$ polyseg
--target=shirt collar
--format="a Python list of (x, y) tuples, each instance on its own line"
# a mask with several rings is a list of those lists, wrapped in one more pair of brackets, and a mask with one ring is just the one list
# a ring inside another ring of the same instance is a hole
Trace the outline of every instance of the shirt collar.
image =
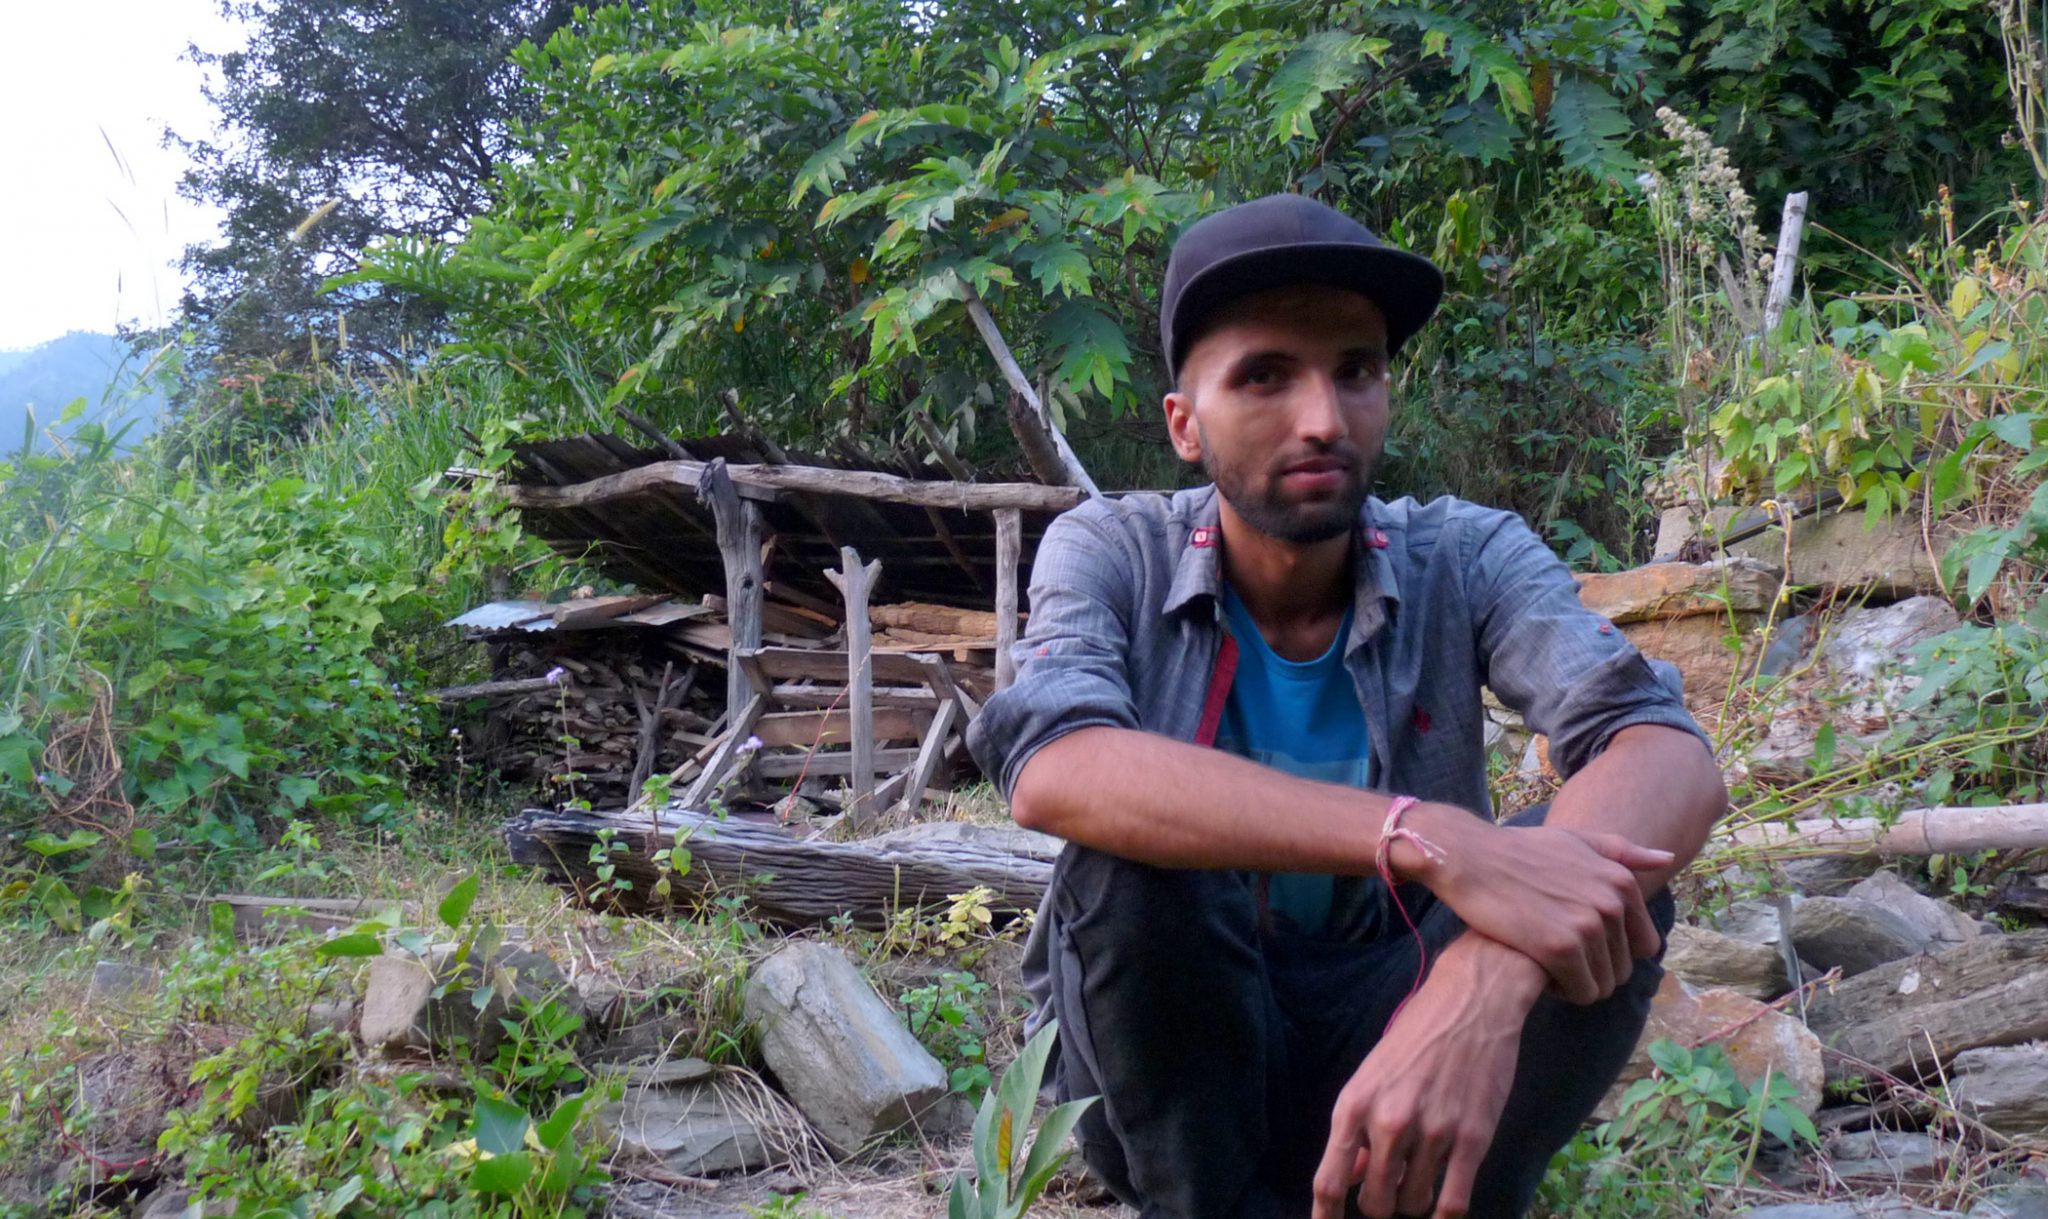
[[(1385, 520), (1380, 501), (1370, 497), (1361, 511), (1355, 551), (1363, 560), (1354, 562), (1354, 609), (1347, 652), (1365, 643), (1389, 620), (1401, 597), (1392, 555), (1397, 532), (1374, 522)], [(1174, 577), (1161, 610), (1163, 616), (1177, 615), (1198, 598), (1208, 598), (1214, 613), (1219, 606), (1222, 583), (1221, 555), (1220, 498), (1213, 485), (1203, 488), (1191, 512), (1189, 534), (1176, 563)]]

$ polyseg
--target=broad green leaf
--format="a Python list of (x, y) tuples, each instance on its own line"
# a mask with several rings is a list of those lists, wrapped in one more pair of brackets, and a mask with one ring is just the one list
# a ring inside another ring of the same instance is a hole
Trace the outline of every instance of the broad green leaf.
[(556, 1151), (571, 1132), (580, 1116), (587, 1099), (587, 1094), (579, 1093), (560, 1102), (548, 1118), (536, 1127), (536, 1136), (542, 1147), (550, 1151)]
[(505, 1196), (517, 1194), (533, 1175), (533, 1164), (530, 1155), (522, 1150), (479, 1159), (472, 1168), (471, 1185), (479, 1194)]
[(383, 951), (382, 941), (376, 934), (362, 932), (356, 932), (338, 936), (323, 942), (315, 948), (315, 954), (324, 957), (369, 957), (381, 955)]
[(471, 872), (451, 888), (437, 907), (437, 916), (449, 929), (459, 929), (471, 910), (478, 892), (480, 873)]
[(1635, 129), (1618, 101), (1604, 84), (1577, 73), (1558, 74), (1548, 117), (1549, 133), (1557, 140), (1566, 167), (1580, 170), (1617, 186), (1630, 181), (1641, 167), (1638, 161), (1627, 152), (1626, 143)]
[(1272, 138), (1282, 142), (1297, 138), (1313, 138), (1316, 134), (1312, 117), (1326, 94), (1351, 84), (1359, 78), (1359, 65), (1369, 58), (1377, 61), (1389, 44), (1383, 39), (1368, 38), (1341, 30), (1325, 30), (1303, 39), (1274, 73), (1263, 93), (1270, 110), (1269, 126)]
[(504, 1100), (481, 1096), (476, 1102), (473, 1134), (479, 1149), (494, 1156), (504, 1156), (519, 1151), (523, 1146), (527, 1130), (531, 1123), (529, 1116), (522, 1108)]

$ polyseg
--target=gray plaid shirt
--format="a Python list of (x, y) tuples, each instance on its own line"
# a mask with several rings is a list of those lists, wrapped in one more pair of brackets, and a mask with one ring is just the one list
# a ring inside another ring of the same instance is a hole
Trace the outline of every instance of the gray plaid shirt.
[[(1483, 686), (1549, 739), (1551, 765), (1567, 778), (1599, 752), (1620, 728), (1661, 723), (1705, 738), (1684, 708), (1676, 669), (1644, 658), (1606, 621), (1581, 607), (1570, 572), (1517, 515), (1446, 497), (1430, 502), (1369, 500), (1360, 516), (1352, 626), (1343, 652), (1369, 727), (1375, 777), (1382, 790), (1491, 813), (1484, 749)], [(1025, 763), (1044, 745), (1084, 726), (1109, 725), (1208, 743), (1227, 683), (1218, 496), (1207, 486), (1165, 496), (1146, 493), (1087, 502), (1054, 521), (1038, 548), (1031, 575), (1029, 628), (1016, 647), (1017, 681), (991, 699), (969, 728), (968, 745), (1007, 799)], [(1376, 923), (1374, 887), (1341, 878), (1330, 918), (1331, 934), (1363, 934)], [(1057, 934), (1043, 911), (1025, 958), (1025, 978), (1043, 1011), (1047, 937)]]

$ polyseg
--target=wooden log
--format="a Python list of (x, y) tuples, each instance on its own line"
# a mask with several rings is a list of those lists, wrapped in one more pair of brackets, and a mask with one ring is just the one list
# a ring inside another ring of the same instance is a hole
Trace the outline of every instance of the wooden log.
[[(814, 925), (844, 914), (861, 927), (880, 928), (897, 910), (942, 908), (952, 895), (983, 885), (994, 891), (993, 909), (1002, 921), (1037, 907), (1053, 872), (1051, 863), (972, 842), (924, 842), (877, 845), (796, 840), (773, 826), (670, 808), (656, 813), (613, 814), (527, 810), (505, 823), (504, 834), (515, 861), (539, 866), (554, 879), (595, 897), (645, 909), (659, 876), (651, 853), (672, 845), (679, 830), (690, 858), (689, 871), (669, 877), (678, 901), (687, 904), (718, 893), (742, 893), (763, 919), (785, 926)], [(625, 849), (608, 854), (618, 876), (633, 880), (633, 890), (621, 894), (597, 883), (589, 851), (606, 828)]]
[(1015, 663), (1012, 653), (1017, 637), (1019, 593), (1018, 581), (1021, 552), (1021, 516), (1015, 509), (999, 509), (994, 513), (997, 528), (996, 657), (996, 688), (1000, 690), (1008, 687), (1015, 679)]
[(1736, 828), (1720, 840), (1731, 845), (1785, 852), (1853, 856), (1912, 857), (2048, 847), (2048, 803), (1977, 807), (1935, 807), (1905, 811), (1889, 826), (1876, 819), (1802, 820), (1791, 824), (1771, 823)]
[(2015, 1044), (2048, 1037), (2048, 931), (2030, 931), (2007, 935), (1988, 935), (1938, 954), (1923, 954), (1894, 961), (1844, 980), (1816, 995), (1808, 1010), (1810, 1027), (1835, 1054), (1829, 1055), (1828, 1073), (1832, 1080), (1864, 1073), (1862, 1063), (1910, 1080), (1931, 1072), (1964, 1049)]
[(954, 480), (961, 482), (973, 482), (973, 473), (946, 441), (936, 423), (924, 408), (918, 408), (911, 415), (932, 447), (942, 466)]
[[(829, 469), (820, 467), (741, 464), (725, 467), (736, 490), (771, 496), (793, 490), (963, 511), (983, 511), (1006, 507), (1049, 513), (1060, 513), (1080, 503), (1086, 494), (1077, 488), (1029, 483), (967, 483), (909, 479), (875, 471)], [(517, 484), (507, 487), (508, 501), (517, 508), (553, 510), (585, 508), (662, 489), (695, 491), (707, 463), (677, 460), (653, 463), (628, 471), (564, 486)]]
[(870, 609), (870, 620), (874, 626), (884, 628), (905, 628), (926, 634), (984, 639), (994, 639), (998, 633), (998, 615), (990, 612), (915, 602), (875, 606)]
[(824, 573), (842, 594), (846, 611), (843, 617), (848, 659), (847, 677), (851, 718), (851, 798), (845, 810), (852, 824), (858, 826), (873, 813), (875, 739), (872, 695), (873, 677), (869, 609), (870, 590), (882, 571), (879, 560), (863, 564), (857, 551), (848, 546), (841, 550), (841, 570), (828, 570)]
[[(774, 688), (774, 705), (794, 709), (831, 708), (843, 705), (844, 693), (841, 689), (777, 683)], [(924, 687), (884, 686), (875, 688), (872, 698), (879, 715), (880, 709), (899, 708), (929, 712), (935, 710), (941, 700)]]
[(389, 902), (363, 898), (322, 899), (235, 895), (219, 895), (204, 899), (207, 905), (224, 904), (232, 911), (234, 937), (244, 942), (268, 942), (281, 939), (295, 931), (340, 932), (397, 907), (405, 919), (417, 918), (418, 902)]
[[(761, 559), (763, 524), (758, 504), (739, 499), (722, 459), (707, 465), (699, 486), (699, 495), (712, 506), (717, 526), (718, 543), (726, 579), (726, 605), (733, 652), (761, 646), (763, 577)], [(727, 706), (742, 706), (751, 692), (747, 678), (737, 664), (728, 664)]]

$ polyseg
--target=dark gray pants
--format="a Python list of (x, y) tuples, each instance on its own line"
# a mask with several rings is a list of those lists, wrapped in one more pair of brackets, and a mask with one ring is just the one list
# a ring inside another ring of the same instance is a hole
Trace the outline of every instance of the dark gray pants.
[[(1147, 1219), (1305, 1219), (1336, 1096), (1378, 1040), (1417, 973), (1415, 941), (1389, 903), (1361, 942), (1272, 933), (1261, 925), (1254, 876), (1243, 872), (1163, 869), (1078, 847), (1071, 848), (1050, 897), (1058, 915), (1052, 952), (1053, 1012), (1061, 1021), (1057, 1090), (1062, 1099), (1099, 1094), (1076, 1133), (1090, 1169)], [(1477, 1180), (1473, 1219), (1512, 1219), (1526, 1211), (1551, 1158), (1581, 1125), (1615, 1078), (1640, 1034), (1662, 967), (1639, 962), (1629, 982), (1608, 1002), (1581, 1008), (1550, 997), (1540, 1000), (1525, 1024), (1517, 1073), (1498, 1132)], [(1433, 956), (1463, 929), (1455, 914), (1416, 885), (1401, 890)], [(1669, 932), (1674, 913), (1668, 893), (1650, 902), (1659, 931)], [(1513, 819), (1515, 824), (1539, 824), (1546, 810), (1538, 807)]]

